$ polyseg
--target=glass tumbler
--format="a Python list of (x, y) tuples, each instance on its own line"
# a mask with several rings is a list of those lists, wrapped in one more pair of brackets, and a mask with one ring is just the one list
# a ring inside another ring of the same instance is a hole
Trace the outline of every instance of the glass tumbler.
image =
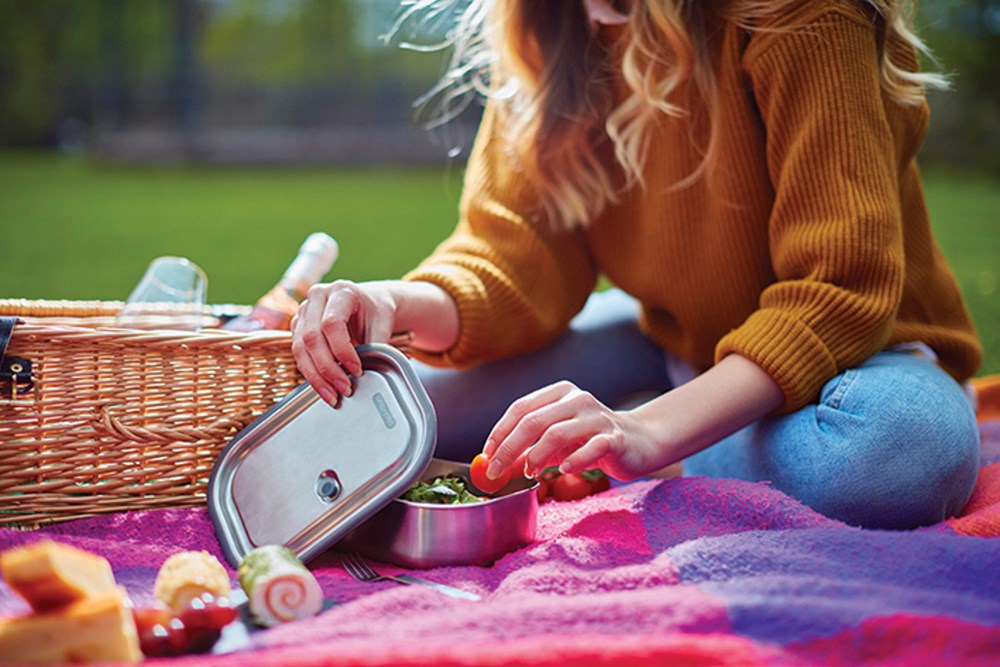
[(153, 260), (116, 317), (116, 325), (123, 328), (200, 330), (206, 318), (205, 312), (207, 281), (204, 271), (194, 263), (184, 257), (164, 256)]

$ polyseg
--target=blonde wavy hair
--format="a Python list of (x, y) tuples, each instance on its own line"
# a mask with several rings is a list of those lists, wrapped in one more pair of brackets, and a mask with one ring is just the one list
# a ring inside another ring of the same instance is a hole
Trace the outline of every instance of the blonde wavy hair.
[[(718, 92), (704, 31), (708, 13), (752, 31), (803, 0), (632, 0), (628, 5), (629, 38), (625, 43), (603, 44), (592, 36), (583, 0), (405, 0), (393, 34), (412, 18), (437, 19), (453, 14), (445, 45), (452, 47), (450, 66), (435, 88), (419, 102), (439, 101), (438, 122), (446, 122), (460, 113), (476, 96), (489, 96), (503, 115), (505, 136), (527, 178), (533, 183), (550, 222), (569, 228), (581, 227), (630, 188), (644, 186), (642, 176), (651, 131), (659, 116), (683, 117), (690, 111), (671, 102), (673, 92), (690, 81), (703, 102), (710, 129), (699, 168), (674, 187), (684, 187), (709, 174), (718, 156), (717, 133), (712, 122), (718, 103)], [(948, 87), (945, 76), (912, 70), (894, 61), (890, 43), (901, 43), (929, 56), (929, 50), (913, 31), (914, 0), (856, 0), (873, 10), (879, 37), (881, 84), (891, 98), (904, 105), (921, 104), (926, 87)], [(615, 104), (621, 94), (610, 83), (619, 77), (627, 87), (625, 100)], [(600, 158), (609, 141), (617, 167)], [(795, 30), (797, 26), (783, 24), (781, 30)]]

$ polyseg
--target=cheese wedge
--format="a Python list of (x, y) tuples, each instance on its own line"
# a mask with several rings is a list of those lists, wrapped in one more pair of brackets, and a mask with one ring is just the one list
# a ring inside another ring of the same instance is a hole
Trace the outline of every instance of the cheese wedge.
[(8, 550), (0, 555), (0, 573), (12, 589), (24, 598), (35, 611), (42, 612), (52, 610), (82, 599), (117, 590), (112, 568), (106, 559), (86, 551), (50, 540), (43, 540), (29, 545)]
[(122, 590), (116, 589), (91, 598), (83, 599), (58, 610), (41, 613), (33, 613), (0, 619), (0, 664), (46, 664), (116, 662), (136, 663), (142, 659), (136, 626)]

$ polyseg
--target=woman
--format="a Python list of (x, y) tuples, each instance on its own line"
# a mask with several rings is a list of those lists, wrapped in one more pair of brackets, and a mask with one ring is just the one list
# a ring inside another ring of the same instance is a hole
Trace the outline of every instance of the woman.
[[(442, 427), (439, 454), (468, 457), (482, 447), (494, 476), (515, 464), (533, 475), (549, 464), (568, 472), (596, 466), (624, 481), (682, 461), (686, 473), (766, 481), (829, 516), (866, 527), (903, 528), (940, 521), (967, 502), (978, 470), (978, 430), (962, 384), (979, 366), (982, 351), (953, 277), (931, 233), (915, 160), (929, 120), (922, 88), (941, 79), (917, 71), (918, 42), (899, 3), (882, 0), (722, 1), (482, 0), (472, 2), (461, 22), (453, 72), (489, 71), (486, 80), (453, 78), (455, 88), (486, 89), (486, 109), (469, 163), (456, 231), (404, 280), (358, 284), (342, 281), (313, 288), (293, 325), (295, 356), (305, 377), (331, 405), (350, 392), (350, 376), (361, 372), (355, 344), (386, 341), (393, 332), (409, 331)], [(639, 389), (656, 395), (632, 408), (620, 402)], [(602, 275), (619, 289), (590, 296)]]

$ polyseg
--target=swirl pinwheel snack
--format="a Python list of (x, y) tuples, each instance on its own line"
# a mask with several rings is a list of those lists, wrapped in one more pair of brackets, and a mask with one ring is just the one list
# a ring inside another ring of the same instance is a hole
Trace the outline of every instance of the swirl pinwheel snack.
[(321, 587), (311, 572), (289, 548), (278, 545), (266, 545), (254, 549), (244, 557), (238, 568), (239, 582), (247, 596), (249, 609), (254, 618), (260, 625), (273, 626), (283, 622), (293, 621), (315, 615), (322, 609), (324, 599)]

